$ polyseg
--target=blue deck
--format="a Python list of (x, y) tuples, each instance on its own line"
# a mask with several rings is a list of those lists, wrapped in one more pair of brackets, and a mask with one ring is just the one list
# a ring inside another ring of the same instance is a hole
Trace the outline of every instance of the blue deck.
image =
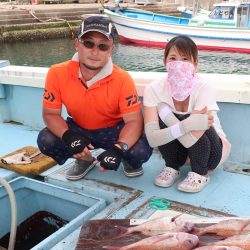
[[(212, 209), (240, 216), (249, 216), (250, 206), (250, 193), (249, 176), (241, 174), (226, 172), (221, 166), (211, 175), (211, 182), (202, 192), (194, 194), (185, 193), (181, 192), (176, 189), (176, 183), (173, 187), (167, 188), (161, 188), (154, 185), (153, 180), (155, 175), (158, 174), (164, 163), (157, 152), (154, 153), (148, 162), (144, 164), (144, 168), (145, 172), (143, 176), (134, 178), (127, 178), (122, 172), (122, 168), (121, 166), (117, 172), (112, 172), (100, 173), (97, 167), (86, 176), (87, 179), (91, 179), (109, 182), (119, 185), (123, 185), (143, 191), (143, 200), (146, 200), (152, 196), (158, 196), (200, 207)], [(32, 146), (36, 146), (36, 138), (39, 131), (34, 131), (27, 127), (9, 123), (0, 124), (0, 141), (2, 145), (0, 148), (0, 155), (4, 155), (17, 149), (28, 145)], [(0, 175), (10, 175), (12, 179), (16, 174), (6, 170), (0, 169)], [(182, 179), (184, 178), (190, 166), (185, 166), (182, 170)], [(62, 168), (68, 164), (71, 161), (69, 159)], [(126, 209), (136, 209), (133, 207), (129, 207)], [(64, 181), (73, 184), (65, 179)], [(54, 168), (56, 169), (60, 166), (56, 166)]]

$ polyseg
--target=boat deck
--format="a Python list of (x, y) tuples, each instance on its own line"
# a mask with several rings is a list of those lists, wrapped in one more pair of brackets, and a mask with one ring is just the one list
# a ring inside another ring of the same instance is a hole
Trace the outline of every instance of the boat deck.
[[(124, 175), (121, 166), (117, 172), (112, 171), (103, 173), (99, 172), (98, 168), (93, 169), (84, 179), (77, 181), (67, 181), (64, 176), (65, 171), (73, 161), (69, 160), (62, 166), (57, 165), (41, 174), (39, 179), (57, 185), (76, 190), (82, 190), (104, 197), (112, 205), (112, 194), (122, 197), (127, 197), (125, 201), (119, 203), (119, 198), (114, 202), (113, 207), (98, 215), (94, 218), (112, 218), (116, 219), (133, 218), (148, 218), (150, 213), (148, 213), (147, 208), (145, 204), (152, 196), (163, 197), (167, 199), (204, 209), (210, 209), (242, 217), (249, 216), (250, 206), (250, 193), (249, 176), (247, 175), (223, 171), (223, 167), (218, 167), (215, 172), (211, 175), (211, 182), (202, 192), (193, 194), (181, 192), (176, 189), (176, 184), (169, 188), (161, 188), (154, 185), (153, 181), (155, 176), (158, 174), (164, 163), (157, 151), (155, 151), (148, 162), (143, 165), (144, 169), (144, 175), (134, 178), (129, 178)], [(33, 130), (28, 127), (11, 123), (0, 124), (0, 155), (2, 156), (25, 146), (36, 146), (36, 138), (39, 132)], [(52, 249), (70, 249), (75, 246), (80, 228), (64, 239), (64, 243), (59, 243)], [(8, 181), (20, 175), (19, 174), (0, 168), (0, 176), (5, 177)], [(181, 173), (183, 179), (189, 169), (189, 166), (184, 166)]]

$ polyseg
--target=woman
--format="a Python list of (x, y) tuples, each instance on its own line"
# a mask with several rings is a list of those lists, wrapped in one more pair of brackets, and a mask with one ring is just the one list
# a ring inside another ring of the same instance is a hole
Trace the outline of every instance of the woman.
[(145, 88), (144, 97), (144, 103), (145, 109), (144, 114), (145, 130), (147, 138), (151, 147), (158, 147), (162, 156), (165, 161), (165, 165), (161, 172), (155, 179), (155, 184), (164, 187), (170, 187), (180, 176), (180, 168), (189, 159), (192, 171), (190, 171), (185, 179), (178, 184), (177, 188), (182, 191), (187, 192), (199, 192), (209, 183), (210, 179), (208, 173), (213, 170), (226, 159), (229, 154), (231, 145), (227, 140), (225, 135), (221, 127), (217, 114), (219, 108), (216, 102), (216, 92), (214, 87), (196, 75), (198, 63), (198, 50), (196, 44), (189, 38), (185, 36), (177, 36), (170, 40), (165, 49), (164, 58), (164, 64), (169, 74), (161, 79), (153, 82)]

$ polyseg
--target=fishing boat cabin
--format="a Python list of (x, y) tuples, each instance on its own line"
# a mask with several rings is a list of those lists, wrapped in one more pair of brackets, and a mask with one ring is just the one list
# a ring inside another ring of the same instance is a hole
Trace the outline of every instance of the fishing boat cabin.
[(191, 19), (190, 20), (190, 25), (205, 26), (221, 27), (226, 28), (226, 27), (233, 28), (231, 27), (240, 28), (250, 28), (250, 2), (244, 1), (238, 2), (240, 1), (225, 1), (219, 4), (215, 4), (213, 9), (208, 16), (197, 16)]

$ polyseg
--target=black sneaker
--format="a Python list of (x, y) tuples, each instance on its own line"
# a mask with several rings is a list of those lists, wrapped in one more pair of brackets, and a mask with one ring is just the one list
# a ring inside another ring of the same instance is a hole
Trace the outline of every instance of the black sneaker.
[(66, 175), (66, 179), (71, 180), (78, 180), (84, 177), (95, 165), (94, 160), (95, 162), (95, 159), (92, 161), (81, 160), (77, 159), (74, 164), (71, 168), (67, 170)]
[(136, 177), (141, 175), (145, 172), (144, 171), (142, 167), (136, 169), (131, 167), (127, 162), (123, 161), (123, 169), (125, 176), (130, 177)]

